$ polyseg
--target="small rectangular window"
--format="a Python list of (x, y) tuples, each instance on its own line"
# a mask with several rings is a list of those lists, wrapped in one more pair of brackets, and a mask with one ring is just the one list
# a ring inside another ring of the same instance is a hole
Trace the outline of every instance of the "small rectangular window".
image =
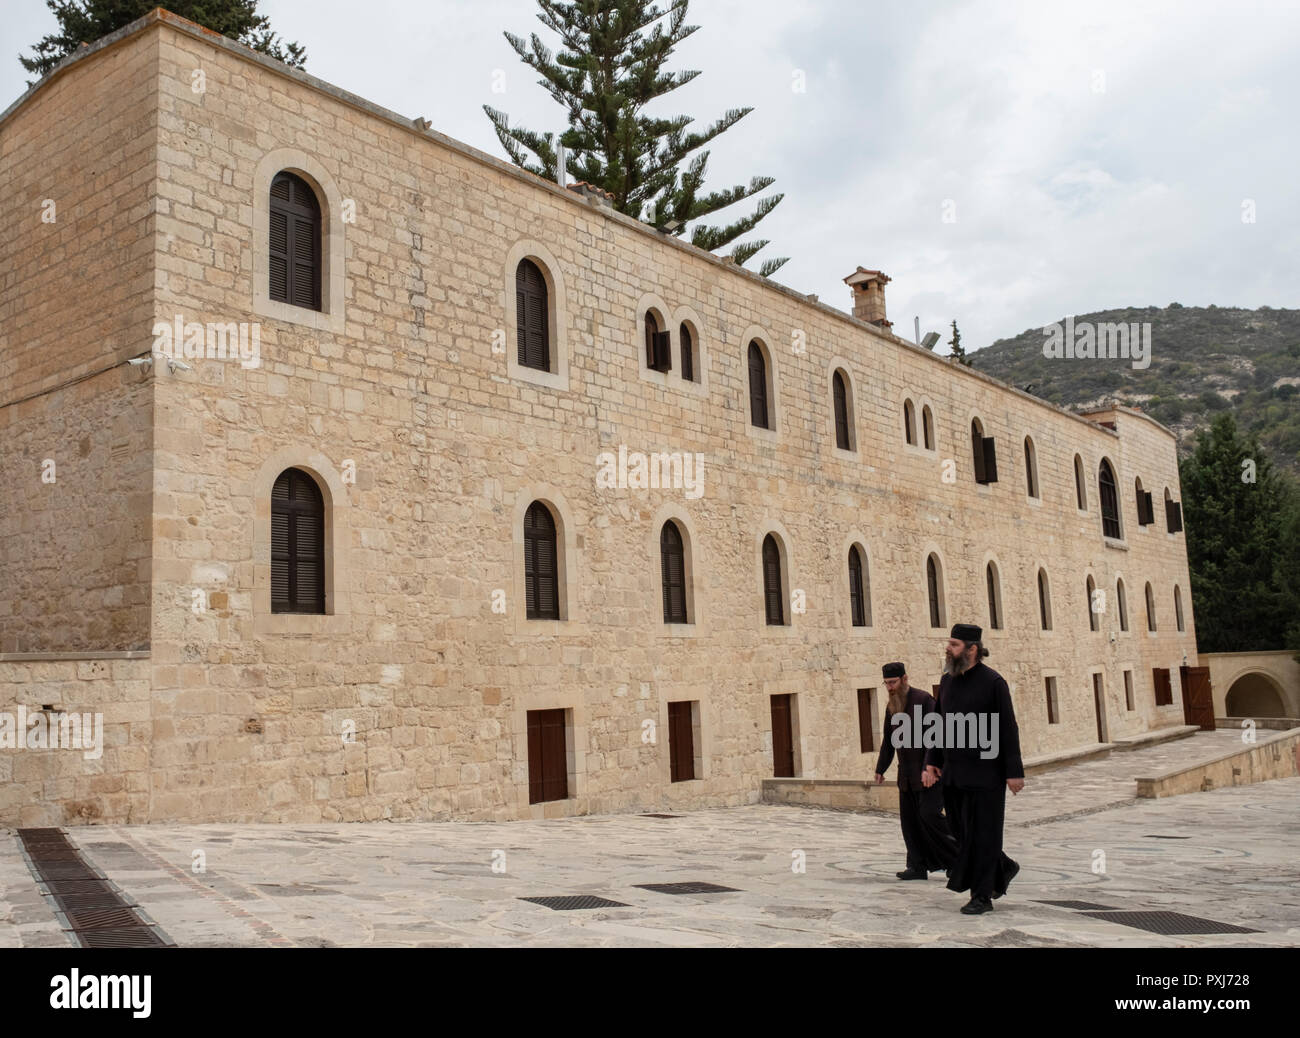
[(695, 780), (695, 761), (693, 708), (697, 705), (690, 701), (668, 702), (669, 718), (669, 740), (670, 778), (672, 782)]
[(1053, 677), (1045, 677), (1045, 687), (1048, 723), (1056, 725), (1059, 721), (1057, 693), (1057, 679)]
[(873, 728), (875, 713), (875, 689), (871, 688), (857, 689), (857, 697), (860, 743), (862, 753), (874, 752), (874, 741)]
[(1125, 670), (1124, 673), (1124, 684), (1125, 690), (1126, 710), (1130, 711), (1134, 710), (1133, 677), (1132, 671)]

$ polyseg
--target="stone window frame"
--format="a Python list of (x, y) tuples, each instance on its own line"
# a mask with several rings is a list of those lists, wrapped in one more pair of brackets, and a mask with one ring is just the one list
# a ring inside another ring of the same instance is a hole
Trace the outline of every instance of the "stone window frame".
[[(909, 393), (905, 393), (900, 399), (900, 415), (903, 421), (904, 435), (903, 446), (905, 450), (918, 452), (922, 451), (918, 417), (918, 411), (914, 397)], [(907, 440), (909, 435), (912, 437), (911, 441)], [(911, 414), (909, 422), (909, 406)]]
[[(1102, 524), (1103, 543), (1117, 547), (1127, 547), (1127, 532), (1129, 525), (1125, 520), (1122, 488), (1124, 484), (1119, 467), (1109, 455), (1103, 453), (1098, 458), (1094, 466), (1096, 476), (1098, 507), (1098, 516)], [(1102, 496), (1100, 474), (1103, 463), (1109, 467), (1115, 491), (1116, 521), (1119, 526), (1119, 536), (1115, 537), (1104, 533), (1105, 518), (1104, 501)]]
[[(634, 310), (635, 318), (630, 337), (634, 348), (637, 352), (639, 373), (642, 380), (653, 383), (663, 389), (676, 388), (684, 381), (681, 376), (679, 335), (671, 319), (672, 310), (662, 298), (654, 293), (644, 293), (638, 301)], [(646, 339), (645, 322), (649, 312), (653, 312), (660, 329), (668, 332), (670, 344), (669, 349), (674, 366), (667, 372), (661, 372), (649, 367), (646, 352)]]
[[(666, 638), (697, 637), (706, 632), (706, 626), (698, 612), (696, 591), (701, 585), (701, 577), (696, 556), (696, 546), (699, 540), (695, 525), (688, 512), (678, 504), (666, 503), (653, 515), (646, 545), (646, 557), (652, 561), (651, 572), (653, 621), (650, 625), (656, 636)], [(682, 537), (687, 624), (668, 624), (663, 622), (663, 588), (661, 546), (660, 538), (664, 524), (669, 521), (675, 522)]]
[[(743, 408), (743, 422), (746, 433), (753, 438), (768, 443), (780, 443), (784, 417), (780, 403), (780, 390), (779, 371), (775, 360), (776, 352), (771, 343), (775, 341), (769, 333), (758, 325), (750, 325), (740, 336), (739, 360), (741, 366), (743, 391), (741, 395)], [(749, 344), (756, 340), (764, 357), (767, 383), (767, 404), (769, 428), (762, 428), (753, 426), (749, 387)]]
[[(827, 400), (829, 404), (829, 423), (831, 452), (833, 457), (846, 461), (857, 462), (860, 456), (857, 409), (856, 405), (857, 389), (857, 380), (849, 361), (841, 356), (834, 356), (829, 363), (827, 373)], [(847, 450), (838, 447), (834, 398), (834, 377), (837, 371), (843, 375), (845, 382), (849, 446)]]
[[(315, 157), (299, 149), (279, 148), (262, 155), (254, 171), (252, 189), (252, 312), (257, 316), (338, 334), (344, 333), (346, 322), (346, 233), (343, 218), (344, 200), (333, 178)], [(271, 299), (269, 281), (270, 259), (270, 193), (272, 181), (279, 172), (287, 172), (299, 177), (315, 192), (321, 212), (321, 309), (317, 311)]]
[[(516, 493), (511, 522), (512, 585), (507, 604), (507, 614), (512, 616), (515, 635), (521, 638), (539, 638), (575, 632), (585, 620), (578, 598), (579, 551), (572, 510), (561, 492), (548, 485), (535, 484), (520, 488)], [(559, 619), (529, 619), (527, 615), (524, 533), (524, 523), (527, 510), (536, 501), (548, 509), (556, 527), (556, 567)], [(530, 709), (544, 709), (533, 705)]]
[[(516, 817), (538, 819), (573, 816), (587, 813), (588, 774), (587, 769), (587, 710), (582, 696), (567, 690), (538, 692), (529, 688), (513, 696), (513, 707), (511, 715), (513, 746), (512, 776), (515, 789)], [(568, 796), (563, 799), (531, 804), (529, 800), (528, 711), (565, 709)], [(522, 531), (522, 513), (518, 522)]]
[[(837, 598), (839, 605), (837, 611), (843, 618), (840, 625), (851, 637), (868, 637), (876, 632), (876, 614), (873, 601), (872, 556), (867, 538), (855, 527), (842, 542), (838, 563)], [(864, 610), (867, 621), (865, 626), (857, 627), (853, 625), (848, 564), (849, 550), (856, 546), (862, 555), (864, 594)]]
[[(791, 598), (792, 590), (799, 587), (795, 578), (792, 554), (792, 540), (782, 523), (774, 519), (768, 519), (760, 524), (754, 544), (754, 563), (757, 580), (756, 588), (759, 607), (756, 617), (759, 631), (769, 637), (792, 637), (796, 628)], [(783, 623), (779, 625), (769, 625), (766, 620), (766, 589), (764, 577), (763, 544), (769, 534), (774, 537), (780, 558), (783, 602)]]
[[(712, 736), (708, 721), (711, 713), (708, 689), (666, 690), (657, 682), (658, 692), (657, 725), (664, 736), (660, 743), (664, 751), (658, 755), (658, 773), (663, 794), (667, 797), (670, 805), (685, 809), (699, 807), (693, 800), (699, 795), (701, 787), (692, 784), (711, 778)], [(690, 702), (692, 706), (693, 752), (695, 768), (695, 778), (674, 783), (671, 778), (671, 763), (669, 702)], [(680, 788), (685, 792), (674, 796), (674, 791)]]
[[(707, 362), (710, 354), (703, 320), (695, 309), (686, 303), (675, 308), (669, 330), (672, 337), (672, 349), (677, 361), (677, 376), (672, 388), (698, 396), (704, 397), (708, 395), (709, 377), (709, 366)], [(681, 352), (680, 329), (683, 324), (691, 326), (693, 352), (692, 364), (694, 380), (687, 380), (681, 376)]]
[[(922, 395), (916, 398), (917, 414), (917, 433), (918, 439), (917, 446), (925, 453), (932, 455), (938, 455), (938, 427), (935, 409), (931, 400), (927, 395)], [(925, 416), (928, 412), (930, 416), (930, 424), (933, 435), (933, 446), (927, 447), (925, 443)]]
[[(344, 634), (352, 630), (350, 602), (351, 572), (348, 548), (350, 542), (351, 508), (346, 487), (331, 460), (321, 453), (305, 447), (284, 447), (264, 460), (254, 478), (252, 544), (253, 576), (253, 617), (255, 634)], [(271, 607), (272, 489), (278, 476), (288, 468), (300, 469), (315, 479), (324, 502), (325, 613), (273, 613)]]
[[(502, 271), (505, 355), (507, 375), (512, 380), (518, 380), (558, 391), (568, 391), (570, 387), (568, 336), (568, 312), (565, 283), (559, 262), (547, 246), (536, 239), (520, 239), (507, 251)], [(538, 267), (547, 285), (549, 354), (550, 370), (544, 371), (518, 363), (516, 279), (519, 263), (527, 258)]]

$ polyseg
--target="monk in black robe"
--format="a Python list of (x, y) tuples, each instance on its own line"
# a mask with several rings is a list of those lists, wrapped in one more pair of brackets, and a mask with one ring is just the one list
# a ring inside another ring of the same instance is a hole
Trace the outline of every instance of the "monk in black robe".
[[(1002, 852), (1006, 789), (1017, 795), (1025, 786), (1017, 726), (1009, 689), (1002, 676), (981, 662), (987, 651), (981, 644), (982, 630), (974, 625), (956, 624), (945, 651), (945, 672), (940, 683), (937, 712), (944, 723), (944, 745), (927, 748), (922, 782), (928, 788), (941, 781), (947, 815), (959, 847), (947, 886), (956, 892), (971, 890), (971, 900), (960, 910), (966, 914), (979, 914), (992, 910), (992, 899), (1002, 896), (1021, 866)], [(950, 744), (952, 733), (960, 726), (964, 745)], [(990, 753), (994, 740), (988, 737), (988, 746), (973, 744), (990, 735), (996, 737), (996, 753)]]
[(911, 687), (903, 664), (895, 662), (883, 666), (884, 683), (889, 695), (884, 721), (882, 744), (875, 771), (875, 781), (881, 784), (897, 750), (900, 824), (906, 849), (906, 870), (895, 874), (901, 880), (926, 880), (929, 871), (949, 870), (955, 858), (957, 846), (943, 813), (944, 806), (941, 788), (937, 785), (927, 788), (922, 783), (925, 749), (922, 743), (922, 718), (935, 712), (937, 703), (927, 691)]

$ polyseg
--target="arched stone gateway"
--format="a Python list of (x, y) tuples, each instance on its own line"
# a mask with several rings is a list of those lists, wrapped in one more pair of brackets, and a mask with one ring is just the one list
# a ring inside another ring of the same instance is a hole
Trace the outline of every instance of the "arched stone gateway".
[(1199, 664), (1210, 669), (1216, 717), (1300, 718), (1300, 662), (1296, 661), (1294, 652), (1287, 650), (1199, 654)]
[(1225, 699), (1227, 716), (1238, 717), (1273, 718), (1287, 716), (1281, 689), (1274, 679), (1261, 672), (1256, 671), (1240, 676), (1228, 690)]

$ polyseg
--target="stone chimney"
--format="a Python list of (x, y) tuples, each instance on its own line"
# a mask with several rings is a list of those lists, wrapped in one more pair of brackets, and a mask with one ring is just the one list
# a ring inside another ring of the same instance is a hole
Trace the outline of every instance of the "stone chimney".
[(884, 287), (891, 279), (882, 272), (858, 267), (856, 271), (843, 280), (851, 287), (853, 302), (853, 317), (868, 323), (890, 330), (893, 324), (886, 317)]

